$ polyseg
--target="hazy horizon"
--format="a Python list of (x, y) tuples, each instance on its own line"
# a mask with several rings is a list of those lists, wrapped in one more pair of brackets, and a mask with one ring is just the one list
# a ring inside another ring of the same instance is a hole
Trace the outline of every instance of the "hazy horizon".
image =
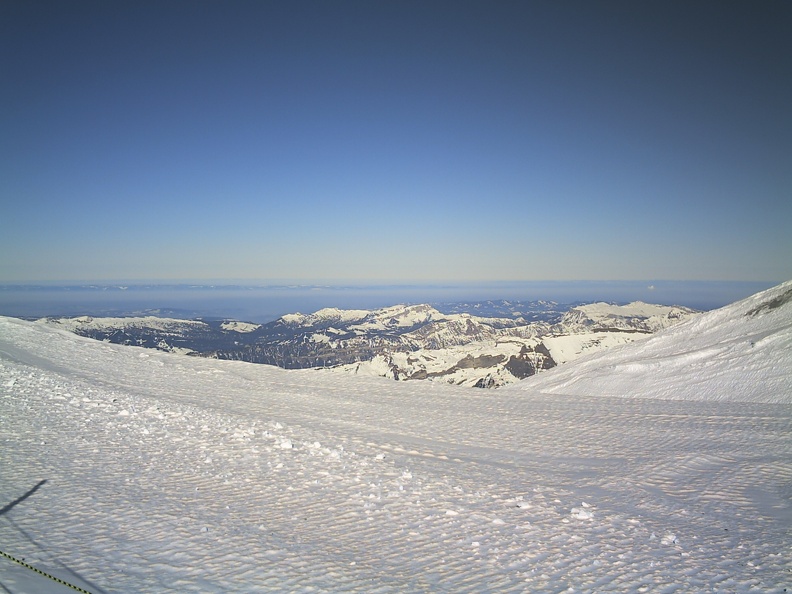
[(173, 283), (75, 283), (19, 284), (0, 283), (0, 314), (16, 317), (39, 317), (63, 315), (128, 315), (156, 310), (173, 311), (175, 316), (237, 319), (254, 322), (267, 322), (289, 313), (310, 313), (326, 307), (345, 309), (373, 309), (407, 303), (441, 303), (496, 300), (529, 301), (553, 301), (563, 304), (599, 301), (622, 303), (641, 301), (666, 305), (679, 305), (705, 310), (723, 306), (773, 286), (777, 282), (689, 281), (542, 281), (474, 283), (350, 284), (336, 285)]

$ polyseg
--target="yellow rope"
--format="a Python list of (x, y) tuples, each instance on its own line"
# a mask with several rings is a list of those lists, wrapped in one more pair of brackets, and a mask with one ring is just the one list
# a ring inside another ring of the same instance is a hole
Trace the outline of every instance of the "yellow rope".
[(82, 588), (69, 583), (61, 579), (44, 572), (23, 561), (16, 558), (0, 550), (0, 555), (7, 558), (12, 561), (15, 562), (32, 571), (83, 594), (91, 594), (90, 592)]

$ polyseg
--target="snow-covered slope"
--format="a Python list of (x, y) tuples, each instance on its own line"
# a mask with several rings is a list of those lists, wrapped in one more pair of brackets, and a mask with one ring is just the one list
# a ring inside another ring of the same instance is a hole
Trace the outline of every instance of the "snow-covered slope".
[(718, 400), (792, 403), (792, 280), (741, 301), (711, 312), (706, 313), (658, 333), (638, 343), (616, 348), (577, 361), (525, 380), (512, 389), (578, 396), (584, 395), (693, 400)]
[[(612, 373), (642, 378), (627, 395), (652, 395), (658, 384), (688, 393), (718, 391), (720, 402), (553, 395), (512, 389), (485, 391), (427, 382), (401, 382), (191, 357), (94, 341), (42, 324), (0, 317), (0, 551), (94, 593), (149, 592), (655, 592), (783, 592), (792, 586), (792, 405), (775, 390), (789, 385), (789, 285), (697, 320), (622, 351), (644, 354), (614, 361)], [(682, 352), (688, 364), (713, 361), (718, 362), (769, 391), (767, 402), (744, 402), (743, 383), (725, 384), (717, 374), (664, 373), (664, 367)], [(0, 590), (54, 594), (64, 588), (0, 555)], [(593, 367), (571, 363), (595, 385), (603, 380)], [(774, 365), (760, 364), (752, 351), (758, 348)], [(658, 356), (659, 374), (652, 373), (650, 353)]]
[(446, 348), (389, 351), (375, 356), (371, 360), (328, 368), (325, 372), (382, 377), (400, 380), (435, 380), (460, 386), (471, 386), (483, 388), (496, 387), (513, 383), (520, 377), (534, 372), (535, 367), (547, 362), (546, 358), (533, 349), (540, 342), (536, 339), (505, 337), (499, 340), (479, 340)]

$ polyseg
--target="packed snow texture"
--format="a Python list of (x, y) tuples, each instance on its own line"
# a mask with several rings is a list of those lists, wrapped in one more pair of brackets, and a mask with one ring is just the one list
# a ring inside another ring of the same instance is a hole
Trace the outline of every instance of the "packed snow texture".
[[(792, 417), (789, 283), (770, 293), (703, 316), (641, 342), (576, 362), (504, 390), (481, 391), (428, 382), (384, 382), (380, 379), (197, 358), (94, 341), (49, 326), (0, 317), (0, 550), (95, 593), (320, 591), (337, 592), (782, 592), (792, 587)], [(0, 590), (13, 593), (70, 591), (0, 556)], [(687, 399), (660, 400), (654, 394)]]

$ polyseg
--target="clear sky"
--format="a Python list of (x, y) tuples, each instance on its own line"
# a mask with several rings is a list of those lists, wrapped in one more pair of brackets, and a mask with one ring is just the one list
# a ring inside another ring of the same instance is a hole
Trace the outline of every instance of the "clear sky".
[(156, 1), (112, 2), (4, 0), (0, 9), (0, 282), (67, 280), (291, 279), (295, 280), (436, 281), (643, 279), (782, 281), (792, 276), (792, 2), (471, 1)]

